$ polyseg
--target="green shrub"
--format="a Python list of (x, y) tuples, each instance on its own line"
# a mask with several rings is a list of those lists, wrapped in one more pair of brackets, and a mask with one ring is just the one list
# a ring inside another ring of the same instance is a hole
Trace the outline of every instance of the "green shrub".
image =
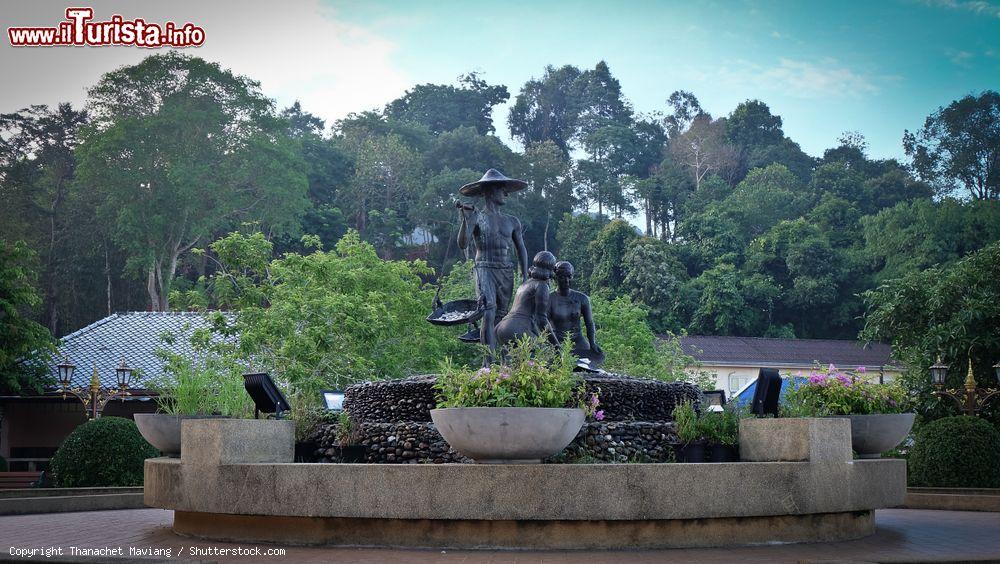
[(8, 464), (6, 460), (3, 456), (0, 456), (0, 472), (4, 472), (8, 471)]
[(143, 461), (147, 458), (159, 456), (158, 451), (141, 436), (134, 421), (117, 417), (102, 417), (79, 426), (66, 438), (51, 460), (51, 468), (60, 487), (89, 487), (138, 486), (143, 484)]
[(994, 488), (1000, 487), (1000, 433), (992, 424), (978, 417), (956, 416), (939, 419), (925, 424), (917, 434), (908, 458), (910, 486)]

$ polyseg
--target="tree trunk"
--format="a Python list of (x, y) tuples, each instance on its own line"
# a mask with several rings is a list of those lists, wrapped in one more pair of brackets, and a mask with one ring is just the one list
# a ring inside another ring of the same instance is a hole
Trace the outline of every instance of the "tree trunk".
[(160, 300), (157, 291), (157, 287), (155, 269), (155, 264), (151, 264), (148, 270), (147, 283), (147, 291), (150, 302), (150, 311), (158, 311), (159, 304)]
[(106, 280), (107, 315), (110, 316), (112, 313), (112, 291), (111, 274), (108, 245), (105, 240), (104, 251), (105, 249), (105, 267), (104, 271)]

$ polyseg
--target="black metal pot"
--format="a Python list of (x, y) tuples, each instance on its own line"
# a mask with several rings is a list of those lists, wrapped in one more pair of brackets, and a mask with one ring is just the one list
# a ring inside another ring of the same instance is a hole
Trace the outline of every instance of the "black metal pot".
[(709, 462), (717, 463), (728, 462), (734, 462), (738, 460), (738, 454), (737, 449), (734, 445), (712, 444), (708, 448)]
[(689, 443), (682, 446), (677, 450), (677, 462), (686, 463), (701, 463), (705, 461), (705, 447), (704, 443), (696, 442), (698, 443)]

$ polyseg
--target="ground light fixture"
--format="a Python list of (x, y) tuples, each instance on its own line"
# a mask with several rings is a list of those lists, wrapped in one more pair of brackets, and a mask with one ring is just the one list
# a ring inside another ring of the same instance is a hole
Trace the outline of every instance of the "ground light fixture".
[(281, 419), (284, 413), (290, 411), (290, 405), (267, 372), (250, 372), (243, 374), (245, 388), (255, 404), (255, 418), (258, 418), (260, 413), (273, 413), (276, 419)]
[(328, 410), (335, 411), (343, 411), (344, 392), (339, 390), (323, 390), (321, 393), (324, 404)]

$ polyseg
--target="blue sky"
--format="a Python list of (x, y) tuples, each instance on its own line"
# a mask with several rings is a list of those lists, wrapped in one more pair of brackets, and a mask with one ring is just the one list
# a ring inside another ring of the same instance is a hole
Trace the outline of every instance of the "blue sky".
[[(860, 131), (868, 138), (872, 157), (902, 157), (901, 139), (904, 129), (917, 129), (930, 112), (968, 93), (1000, 88), (1000, 0), (885, 0), (865, 2), (747, 1), (606, 1), (602, 2), (371, 0), (173, 0), (169, 1), (91, 0), (96, 20), (105, 20), (115, 13), (152, 22), (191, 22), (205, 27), (206, 44), (190, 52), (260, 81), (262, 90), (284, 107), (299, 99), (304, 108), (331, 122), (351, 112), (379, 108), (419, 83), (449, 83), (470, 70), (480, 71), (488, 82), (506, 84), (514, 97), (527, 79), (541, 76), (546, 64), (590, 67), (605, 59), (638, 113), (665, 111), (665, 98), (677, 88), (693, 91), (712, 115), (727, 115), (740, 101), (759, 97), (784, 119), (784, 131), (813, 156), (834, 145), (843, 131)], [(30, 104), (85, 103), (86, 91), (102, 74), (120, 66), (137, 63), (151, 52), (136, 47), (77, 47), (11, 48), (4, 39), (0, 44), (0, 68), (7, 79), (0, 93), (0, 112), (15, 111)], [(28, 2), (6, 1), (0, 11), (0, 26), (53, 25), (63, 18), (66, 0), (35, 0)], [(507, 141), (506, 106), (497, 109), (495, 117), (500, 136)]]
[[(771, 2), (767, 1), (701, 2), (426, 2), (330, 2), (337, 15), (395, 43), (392, 60), (407, 77), (419, 82), (450, 82), (463, 71), (480, 70), (488, 81), (507, 85), (513, 97), (528, 78), (541, 75), (546, 64), (589, 67), (605, 59), (638, 112), (664, 111), (667, 95), (678, 88), (693, 91), (712, 115), (725, 115), (746, 98), (760, 98), (785, 120), (785, 132), (815, 156), (834, 144), (843, 130), (861, 131), (868, 139), (873, 157), (902, 157), (902, 130), (918, 128), (930, 111), (968, 93), (1000, 88), (1000, 2), (890, 0), (879, 2)], [(506, 117), (506, 107), (497, 111), (498, 128)]]

